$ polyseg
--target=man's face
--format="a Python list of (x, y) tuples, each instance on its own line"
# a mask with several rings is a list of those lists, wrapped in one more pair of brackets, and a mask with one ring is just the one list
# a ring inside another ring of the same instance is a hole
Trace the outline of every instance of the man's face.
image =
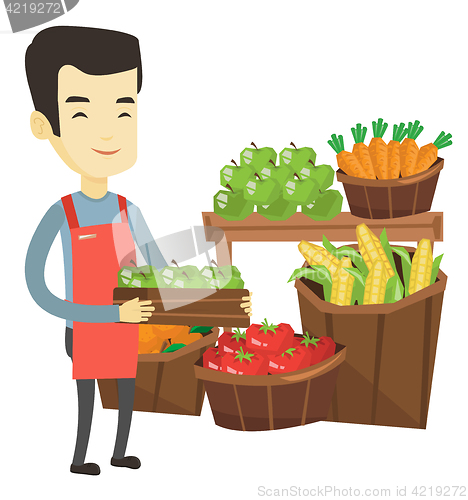
[(58, 75), (58, 101), (60, 132), (60, 137), (54, 136), (51, 140), (52, 145), (63, 160), (71, 169), (87, 177), (96, 178), (104, 178), (126, 171), (135, 164), (137, 156), (137, 69), (109, 75), (97, 76), (85, 74), (74, 66), (67, 65), (61, 68)]

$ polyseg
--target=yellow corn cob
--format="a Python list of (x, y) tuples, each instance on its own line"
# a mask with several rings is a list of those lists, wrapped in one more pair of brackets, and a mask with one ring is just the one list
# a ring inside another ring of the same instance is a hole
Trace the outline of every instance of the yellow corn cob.
[(382, 260), (379, 259), (374, 261), (366, 279), (364, 293), (363, 304), (384, 304), (386, 286), (388, 278), (385, 265)]
[(382, 260), (386, 270), (388, 278), (392, 277), (394, 273), (393, 269), (377, 236), (368, 228), (366, 224), (362, 223), (357, 226), (356, 229), (357, 238), (360, 252), (368, 269), (370, 270), (374, 262), (379, 259)]
[(411, 294), (429, 286), (431, 275), (433, 262), (433, 258), (431, 244), (429, 239), (421, 239), (414, 255), (412, 261), (408, 291)]
[(322, 247), (308, 242), (302, 239), (298, 246), (300, 252), (304, 257), (310, 266), (317, 265), (323, 265), (329, 270), (332, 277), (337, 270), (340, 264), (340, 260), (327, 251), (326, 249)]
[[(351, 268), (352, 268), (352, 262), (350, 258), (345, 256), (341, 259), (340, 263), (340, 267)], [(349, 274), (348, 272), (347, 274)]]
[(351, 301), (354, 281), (354, 277), (343, 268), (352, 268), (351, 260), (347, 257), (343, 257), (339, 266), (332, 279), (332, 284), (330, 302), (337, 305), (351, 305)]

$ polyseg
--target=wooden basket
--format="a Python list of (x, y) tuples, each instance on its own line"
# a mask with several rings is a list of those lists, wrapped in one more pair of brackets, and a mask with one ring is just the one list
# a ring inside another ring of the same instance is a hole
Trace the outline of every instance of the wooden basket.
[(322, 362), (307, 368), (289, 373), (272, 375), (237, 375), (204, 368), (202, 357), (195, 363), (195, 376), (204, 383), (216, 425), (233, 430), (252, 431), (271, 430), (304, 425), (326, 419), (332, 398), (339, 369), (346, 356), (346, 347), (337, 344), (335, 355)]
[[(202, 381), (195, 378), (193, 365), (207, 349), (214, 346), (217, 340), (219, 332), (219, 328), (215, 328), (210, 332), (203, 334), (203, 338), (176, 351), (169, 353), (139, 354), (135, 386), (134, 410), (137, 411), (191, 415), (200, 416), (205, 392)], [(118, 409), (118, 392), (117, 379), (106, 379), (98, 380), (98, 384), (103, 408)]]
[(439, 175), (444, 165), (444, 160), (438, 157), (436, 162), (426, 171), (412, 176), (395, 179), (384, 180), (372, 179), (364, 179), (347, 175), (341, 169), (337, 171), (337, 180), (343, 184), (351, 213), (358, 217), (372, 219), (395, 218), (412, 215), (429, 211), (431, 207)]
[[(341, 422), (426, 429), (431, 388), (436, 352), (443, 298), (447, 276), (440, 270), (436, 282), (429, 286), (394, 303), (387, 304), (338, 306), (324, 300), (322, 285), (303, 278), (296, 280), (295, 285), (297, 290), (303, 330), (315, 336), (329, 336), (336, 342), (347, 344), (348, 353), (339, 374), (328, 420)], [(394, 254), (395, 263), (401, 277), (401, 264), (399, 256)], [(415, 248), (405, 247), (411, 255)]]

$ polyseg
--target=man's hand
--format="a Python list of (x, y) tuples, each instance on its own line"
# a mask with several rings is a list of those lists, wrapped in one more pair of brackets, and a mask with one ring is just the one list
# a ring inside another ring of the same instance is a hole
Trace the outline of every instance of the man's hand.
[(248, 316), (252, 316), (252, 304), (251, 300), (252, 292), (250, 292), (250, 295), (246, 297), (242, 297), (242, 300), (247, 302), (240, 303), (240, 307), (244, 308), (245, 312), (248, 313)]
[(152, 300), (140, 301), (138, 297), (126, 302), (119, 306), (120, 322), (131, 323), (138, 323), (147, 321), (152, 315), (152, 311), (156, 310), (154, 306), (151, 306)]

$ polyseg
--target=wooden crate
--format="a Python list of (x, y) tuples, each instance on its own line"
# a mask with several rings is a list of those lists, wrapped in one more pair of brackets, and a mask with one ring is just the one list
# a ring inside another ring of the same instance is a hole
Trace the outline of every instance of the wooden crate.
[(241, 297), (247, 297), (250, 292), (246, 289), (222, 289), (213, 291), (212, 289), (198, 289), (144, 288), (140, 289), (132, 288), (114, 288), (113, 304), (118, 305), (137, 297), (141, 300), (151, 300), (155, 310), (147, 324), (216, 326), (245, 328), (250, 326), (250, 318), (240, 305), (243, 301)]

